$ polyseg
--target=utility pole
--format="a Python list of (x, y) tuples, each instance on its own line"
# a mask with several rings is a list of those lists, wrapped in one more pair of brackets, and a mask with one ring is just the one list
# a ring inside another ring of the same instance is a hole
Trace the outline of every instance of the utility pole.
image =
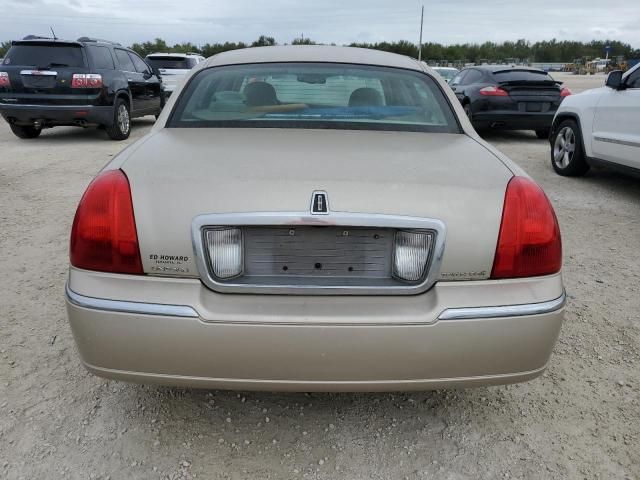
[(418, 60), (421, 61), (422, 59), (422, 46), (423, 32), (424, 12), (424, 5), (422, 5), (421, 16), (420, 32), (419, 45)]

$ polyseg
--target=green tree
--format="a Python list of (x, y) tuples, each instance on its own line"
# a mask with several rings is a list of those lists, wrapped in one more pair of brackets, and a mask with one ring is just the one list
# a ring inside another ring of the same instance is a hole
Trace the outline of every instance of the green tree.
[(269, 46), (273, 46), (276, 45), (276, 40), (272, 37), (268, 37), (264, 35), (261, 35), (258, 40), (254, 41), (251, 45), (253, 47)]
[(11, 46), (11, 41), (3, 41), (0, 45), (0, 57), (4, 57)]
[(292, 45), (316, 45), (316, 42), (308, 38), (296, 38), (292, 41)]

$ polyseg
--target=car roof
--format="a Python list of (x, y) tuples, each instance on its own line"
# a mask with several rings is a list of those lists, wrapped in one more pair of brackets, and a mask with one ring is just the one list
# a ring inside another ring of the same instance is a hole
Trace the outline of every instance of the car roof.
[(298, 62), (321, 62), (344, 63), (385, 66), (423, 71), (417, 60), (401, 55), (377, 50), (352, 47), (309, 45), (297, 45), (295, 46), (281, 46), (255, 47), (224, 52), (211, 57), (204, 63), (203, 68), (214, 66), (253, 63)]
[(129, 50), (129, 48), (121, 45), (119, 43), (101, 39), (95, 39), (87, 37), (81, 37), (76, 40), (66, 40), (58, 38), (53, 38), (30, 36), (28, 36), (22, 39), (12, 41), (12, 45), (27, 45), (31, 44), (40, 45), (47, 44), (70, 45), (80, 46), (91, 45), (108, 45)]
[(529, 67), (525, 66), (503, 65), (481, 65), (479, 66), (471, 66), (465, 68), (473, 68), (482, 70), (487, 71), (493, 73), (499, 72), (516, 71), (529, 71), (537, 73), (546, 73), (545, 71), (537, 68)]

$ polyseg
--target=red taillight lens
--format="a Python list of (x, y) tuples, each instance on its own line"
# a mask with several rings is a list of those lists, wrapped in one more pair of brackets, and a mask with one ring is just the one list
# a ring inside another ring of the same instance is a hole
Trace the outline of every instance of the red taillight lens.
[(571, 90), (565, 87), (564, 86), (561, 90), (560, 95), (562, 97), (566, 97), (573, 94), (572, 93)]
[(73, 266), (83, 269), (115, 273), (136, 274), (144, 274), (140, 255), (129, 183), (127, 178), (121, 170), (111, 170), (101, 174), (92, 181), (83, 196), (77, 209), (72, 228), (70, 246), (70, 261)]
[(102, 77), (100, 74), (73, 74), (72, 78), (71, 87), (74, 88), (102, 88), (103, 84)]
[(562, 251), (560, 231), (554, 211), (548, 199), (540, 187), (530, 179), (523, 177), (513, 177), (508, 185), (506, 192), (501, 225), (491, 278), (498, 279), (537, 276), (552, 274), (560, 271), (562, 262)]
[(479, 90), (479, 93), (484, 96), (499, 96), (504, 97), (509, 95), (508, 92), (498, 87), (494, 86), (488, 86)]
[(10, 87), (10, 79), (8, 73), (9, 72), (0, 72), (0, 88), (3, 87)]

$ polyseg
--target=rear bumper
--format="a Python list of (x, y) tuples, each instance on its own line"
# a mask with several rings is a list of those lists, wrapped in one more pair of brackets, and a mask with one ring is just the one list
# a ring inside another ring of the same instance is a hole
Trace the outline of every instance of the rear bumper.
[(110, 125), (113, 121), (113, 107), (109, 106), (79, 105), (66, 106), (56, 105), (18, 105), (0, 104), (0, 113), (7, 122), (20, 125), (33, 125), (34, 121), (39, 121), (45, 126), (79, 125), (83, 123), (101, 125)]
[(488, 112), (479, 112), (473, 114), (473, 125), (477, 128), (490, 128), (534, 130), (551, 128), (554, 116), (555, 116), (555, 111), (541, 113), (529, 112), (528, 113), (503, 111), (490, 111)]
[[(389, 298), (383, 300), (397, 306), (395, 316), (383, 322), (373, 316), (363, 321), (362, 312), (371, 309), (372, 297), (354, 297), (338, 299), (334, 297), (271, 297), (227, 294), (216, 318), (198, 311), (206, 306), (116, 300), (77, 294), (71, 281), (67, 291), (67, 308), (70, 323), (84, 366), (95, 375), (134, 382), (209, 388), (293, 391), (367, 391), (420, 390), (502, 384), (525, 381), (540, 375), (546, 367), (561, 327), (565, 297), (558, 276), (542, 280), (549, 284), (541, 289), (530, 283), (525, 288), (559, 292), (548, 301), (495, 307), (436, 307), (438, 312), (430, 321), (410, 315), (411, 302), (421, 302), (420, 297), (438, 295), (439, 284), (431, 291), (415, 297)], [(246, 317), (241, 305), (248, 301), (264, 302), (263, 313)], [(282, 313), (278, 319), (269, 318), (272, 305)], [(190, 282), (183, 282), (182, 289), (192, 288)], [(446, 300), (449, 294), (444, 292), (439, 295)], [(241, 311), (232, 311), (235, 304)]]

